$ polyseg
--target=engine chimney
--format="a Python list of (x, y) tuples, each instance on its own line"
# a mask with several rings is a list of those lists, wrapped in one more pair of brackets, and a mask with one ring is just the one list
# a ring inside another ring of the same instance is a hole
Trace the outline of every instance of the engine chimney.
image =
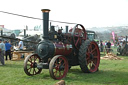
[(50, 10), (48, 9), (43, 9), (41, 10), (43, 14), (43, 37), (41, 38), (45, 39), (48, 39), (48, 34), (49, 22), (49, 14)]
[(1, 36), (3, 36), (3, 30), (1, 30)]
[(26, 29), (24, 29), (24, 39), (26, 36)]
[(68, 33), (68, 26), (66, 26), (66, 33)]

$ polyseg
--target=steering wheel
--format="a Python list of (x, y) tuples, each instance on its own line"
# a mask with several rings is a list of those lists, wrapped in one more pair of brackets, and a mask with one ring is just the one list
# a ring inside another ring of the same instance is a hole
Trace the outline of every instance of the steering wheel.
[(77, 24), (72, 30), (71, 34), (72, 38), (72, 42), (73, 46), (77, 49), (79, 49), (81, 44), (82, 44), (82, 41), (85, 41), (87, 38), (87, 34), (85, 29), (83, 25), (79, 24)]

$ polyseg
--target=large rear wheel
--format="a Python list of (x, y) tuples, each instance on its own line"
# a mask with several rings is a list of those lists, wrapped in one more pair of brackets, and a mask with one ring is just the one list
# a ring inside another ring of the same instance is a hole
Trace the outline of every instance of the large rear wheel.
[(31, 76), (41, 73), (42, 69), (41, 68), (37, 68), (37, 64), (41, 61), (39, 56), (36, 54), (30, 54), (32, 55), (28, 55), (25, 59), (24, 64), (24, 71), (27, 75)]
[(58, 55), (54, 57), (53, 57), (51, 61), (50, 62), (49, 67), (49, 71), (52, 78), (55, 79), (59, 80), (63, 78), (67, 75), (68, 70), (69, 66), (68, 68), (68, 63), (67, 59), (63, 56), (62, 55)]
[(93, 73), (91, 72), (96, 72), (98, 69), (100, 61), (100, 53), (99, 48), (96, 42), (94, 41), (87, 40), (83, 43), (82, 44), (80, 47), (79, 52), (79, 63), (82, 71), (84, 72)]

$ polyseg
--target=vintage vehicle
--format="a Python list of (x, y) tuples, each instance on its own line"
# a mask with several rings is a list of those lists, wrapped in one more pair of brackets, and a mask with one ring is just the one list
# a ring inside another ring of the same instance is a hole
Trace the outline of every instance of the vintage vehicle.
[(42, 69), (49, 69), (50, 74), (53, 79), (57, 79), (58, 80), (64, 78), (67, 74), (68, 71), (71, 67), (72, 66), (80, 65), (81, 70), (84, 72), (92, 73), (98, 71), (98, 69), (100, 61), (100, 53), (99, 48), (96, 42), (94, 41), (87, 40), (87, 33), (83, 25), (79, 24), (76, 24), (73, 29), (68, 32), (68, 28), (66, 28), (66, 33), (62, 33), (62, 30), (60, 29), (57, 31), (55, 31), (54, 26), (51, 26), (50, 31), (49, 30), (49, 14), (50, 10), (48, 9), (42, 9), (43, 15), (43, 39), (37, 44), (35, 53), (27, 56), (24, 61), (24, 71), (27, 75), (32, 76), (41, 73)]
[(92, 40), (94, 40), (96, 38), (96, 34), (95, 31), (87, 30), (86, 29), (87, 35), (87, 39)]

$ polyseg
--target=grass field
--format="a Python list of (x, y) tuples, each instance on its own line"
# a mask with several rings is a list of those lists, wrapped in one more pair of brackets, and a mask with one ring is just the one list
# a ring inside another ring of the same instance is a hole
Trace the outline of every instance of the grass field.
[[(128, 85), (128, 57), (124, 56), (119, 56), (125, 59), (121, 60), (101, 60), (100, 63), (99, 71), (95, 73), (83, 73), (80, 68), (79, 66), (75, 66), (70, 69), (67, 75), (63, 80), (65, 80), (66, 84), (67, 85)], [(42, 73), (38, 75), (32, 76), (28, 76), (24, 73), (23, 66), (23, 62), (25, 61), (21, 60), (23, 61), (5, 61), (6, 66), (0, 66), (0, 85), (53, 85), (60, 80), (55, 80), (50, 77), (49, 70), (47, 69), (42, 70)]]

